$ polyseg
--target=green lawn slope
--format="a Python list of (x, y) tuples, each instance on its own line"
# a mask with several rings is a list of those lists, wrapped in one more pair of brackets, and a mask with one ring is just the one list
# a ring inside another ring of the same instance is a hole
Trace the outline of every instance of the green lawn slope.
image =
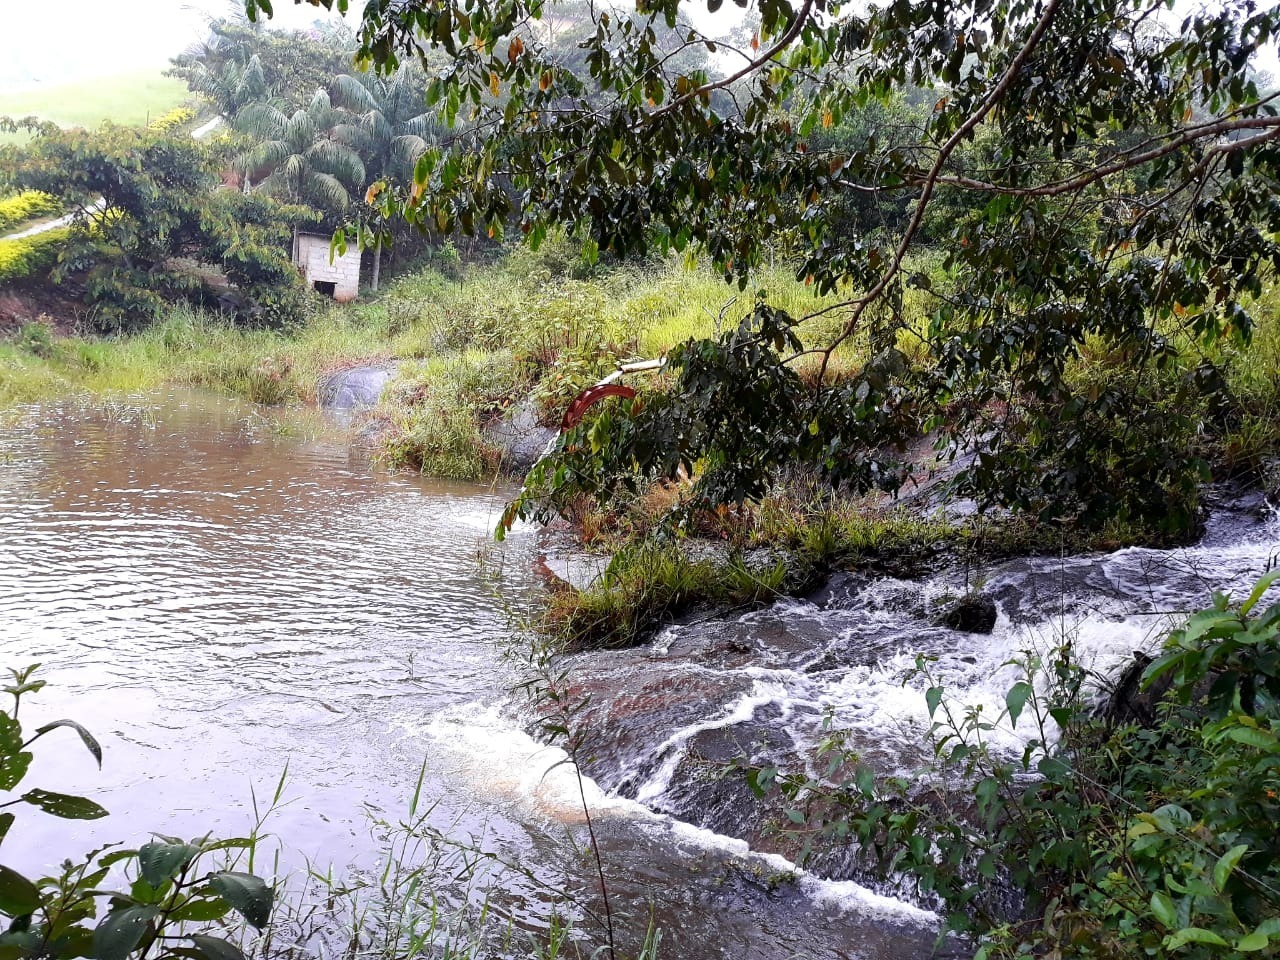
[[(182, 104), (190, 96), (183, 81), (164, 76), (160, 67), (66, 84), (36, 87), (13, 92), (0, 90), (0, 114), (18, 118), (35, 115), (65, 127), (95, 127), (107, 120), (124, 125), (142, 125)], [(0, 135), (0, 142), (25, 141), (27, 134)]]

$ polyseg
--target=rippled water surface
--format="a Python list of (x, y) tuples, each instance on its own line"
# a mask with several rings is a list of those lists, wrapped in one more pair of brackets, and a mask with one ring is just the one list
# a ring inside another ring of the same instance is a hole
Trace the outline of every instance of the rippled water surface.
[[(243, 835), (251, 822), (252, 797), (268, 798), (287, 765), (286, 804), (269, 819), (287, 864), (351, 865), (371, 856), (370, 815), (399, 816), (425, 765), (425, 787), (441, 823), (518, 862), (528, 875), (529, 918), (559, 894), (593, 899), (578, 789), (556, 752), (529, 739), (510, 689), (518, 673), (505, 656), (509, 633), (502, 606), (523, 604), (537, 589), (538, 534), (518, 529), (498, 554), (489, 536), (508, 491), (379, 474), (352, 448), (347, 430), (307, 419), (280, 421), (242, 405), (189, 393), (118, 406), (31, 409), (0, 428), (0, 648), (5, 666), (39, 661), (50, 686), (23, 709), (28, 725), (67, 715), (81, 721), (102, 739), (107, 759), (99, 773), (71, 736), (44, 743), (28, 783), (92, 796), (113, 812), (107, 820), (76, 824), (28, 813), (4, 848), (6, 862), (36, 870), (105, 840), (141, 841), (149, 829), (175, 834)], [(651, 921), (664, 930), (668, 957), (905, 957), (930, 955), (933, 937), (927, 913), (854, 886), (809, 878), (778, 884), (787, 863), (750, 854), (742, 842), (695, 829), (629, 800), (607, 797), (586, 781), (624, 942), (634, 942)]]
[[(71, 749), (45, 748), (55, 761), (32, 774), (92, 790), (119, 818), (173, 831), (241, 829), (251, 784), (268, 795), (287, 762), (292, 783), (306, 786), (307, 800), (287, 808), (288, 832), (304, 851), (340, 859), (358, 848), (365, 830), (361, 803), (396, 795), (425, 753), (419, 730), (442, 710), (503, 697), (507, 679), (498, 654), (505, 621), (478, 559), (506, 492), (377, 475), (342, 434), (311, 423), (279, 425), (243, 407), (189, 394), (151, 407), (34, 413), (5, 435), (0, 466), (0, 638), (8, 663), (40, 661), (51, 688), (31, 702), (33, 714), (64, 712), (81, 719), (103, 739), (108, 758), (99, 777)], [(510, 545), (502, 595), (514, 601), (530, 587), (529, 537), (517, 535)], [(44, 847), (65, 827), (30, 839)]]

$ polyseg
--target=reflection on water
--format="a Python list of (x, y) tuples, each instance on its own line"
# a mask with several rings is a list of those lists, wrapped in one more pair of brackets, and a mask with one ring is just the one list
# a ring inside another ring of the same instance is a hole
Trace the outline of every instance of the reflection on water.
[[(45, 742), (27, 783), (90, 795), (113, 812), (105, 821), (77, 824), (28, 813), (4, 848), (6, 862), (35, 870), (106, 840), (143, 841), (147, 833), (241, 835), (250, 827), (253, 797), (268, 798), (287, 764), (289, 801), (269, 821), (291, 863), (348, 864), (370, 856), (369, 813), (398, 816), (423, 769), (442, 824), (476, 837), (566, 893), (592, 896), (576, 779), (549, 772), (561, 754), (526, 737), (510, 706), (504, 604), (523, 602), (535, 591), (536, 533), (518, 529), (495, 556), (490, 535), (507, 491), (389, 476), (373, 471), (344, 433), (306, 422), (280, 429), (241, 404), (183, 393), (129, 410), (35, 409), (0, 434), (0, 666), (40, 662), (51, 686), (29, 704), (28, 724), (66, 716), (80, 720), (101, 738), (107, 758), (99, 774), (73, 740)], [(606, 798), (587, 782), (616, 908), (633, 918), (622, 938), (633, 942), (653, 920), (679, 957), (925, 956), (933, 944), (927, 914), (849, 886), (761, 883), (779, 865), (630, 803)], [(547, 892), (529, 890), (530, 910)]]

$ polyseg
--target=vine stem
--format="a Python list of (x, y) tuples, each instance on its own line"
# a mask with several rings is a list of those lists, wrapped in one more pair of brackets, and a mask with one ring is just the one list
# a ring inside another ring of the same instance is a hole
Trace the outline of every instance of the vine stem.
[(613, 921), (606, 879), (604, 875), (602, 859), (586, 797), (584, 780), (576, 756), (571, 754), (571, 759), (577, 780), (578, 788), (591, 845), (593, 858), (602, 894), (606, 935), (610, 960), (617, 960)]

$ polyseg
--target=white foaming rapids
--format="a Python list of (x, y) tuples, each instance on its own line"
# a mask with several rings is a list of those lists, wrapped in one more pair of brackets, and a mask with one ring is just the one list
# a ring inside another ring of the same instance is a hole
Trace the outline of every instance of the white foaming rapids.
[(701, 848), (719, 851), (737, 857), (747, 859), (778, 874), (790, 874), (794, 876), (800, 889), (814, 902), (851, 914), (886, 913), (902, 920), (934, 927), (940, 919), (936, 913), (899, 899), (873, 891), (853, 881), (838, 881), (826, 879), (807, 871), (782, 855), (755, 852), (744, 840), (731, 837), (672, 818), (658, 817), (660, 821), (669, 824), (672, 834)]
[[(1012, 660), (1046, 657), (1066, 643), (1077, 662), (1098, 677), (1111, 676), (1139, 651), (1150, 653), (1187, 612), (1208, 605), (1215, 589), (1241, 598), (1280, 552), (1280, 510), (1263, 518), (1240, 510), (1214, 515), (1200, 544), (1173, 550), (1131, 548), (1100, 555), (1016, 560), (992, 566), (980, 590), (997, 601), (997, 621), (990, 635), (961, 633), (938, 625), (940, 610), (971, 586), (953, 570), (917, 583), (889, 578), (869, 583), (851, 582), (846, 593), (827, 606), (790, 598), (729, 621), (736, 644), (754, 644), (762, 651), (747, 664), (692, 658), (679, 667), (692, 673), (716, 672), (751, 682), (747, 694), (727, 703), (707, 703), (707, 713), (637, 756), (615, 758), (621, 767), (649, 771), (635, 793), (644, 803), (662, 805), (691, 737), (702, 731), (752, 722), (782, 729), (791, 743), (812, 746), (827, 734), (823, 714), (829, 714), (831, 727), (851, 731), (855, 750), (873, 753), (877, 770), (906, 774), (929, 755), (928, 734), (933, 720), (960, 722), (972, 708), (995, 727), (985, 735), (991, 748), (1017, 756), (1031, 739), (1051, 741), (1058, 735), (1055, 723), (1027, 708), (1014, 728), (1006, 717), (1005, 693), (1024, 673)], [(654, 657), (680, 659), (707, 626), (692, 624), (665, 629), (650, 646)], [(944, 709), (930, 718), (924, 693), (931, 684), (944, 688)], [(928, 677), (912, 673), (920, 654), (929, 658)], [(765, 705), (774, 707), (771, 718), (758, 713)]]
[(751, 691), (734, 702), (721, 714), (713, 718), (684, 727), (669, 737), (650, 752), (649, 757), (664, 757), (661, 765), (637, 790), (636, 799), (647, 806), (660, 798), (670, 785), (671, 779), (684, 755), (689, 739), (701, 732), (733, 726), (750, 721), (760, 707), (777, 702), (785, 708), (789, 705), (789, 690), (780, 684), (756, 682)]
[(650, 812), (640, 803), (607, 794), (588, 776), (579, 776), (567, 753), (559, 747), (538, 742), (503, 715), (497, 707), (472, 706), (443, 713), (415, 731), (433, 740), (433, 758), (448, 765), (448, 773), (453, 783), (464, 782), (475, 791), (551, 820), (571, 824), (584, 821), (584, 802), (593, 815), (646, 816)]
[(929, 926), (937, 925), (938, 915), (907, 902), (875, 892), (851, 881), (830, 881), (812, 874), (781, 855), (754, 852), (745, 841), (704, 829), (654, 811), (642, 803), (606, 794), (588, 775), (579, 776), (564, 750), (535, 741), (497, 708), (463, 708), (437, 717), (413, 731), (431, 739), (433, 764), (444, 760), (455, 783), (464, 782), (468, 788), (540, 816), (570, 825), (582, 823), (584, 803), (593, 817), (621, 817), (635, 822), (638, 828), (658, 831), (677, 843), (693, 844), (699, 850), (716, 852), (773, 873), (794, 875), (800, 890), (814, 903), (854, 915), (887, 914), (900, 921)]

